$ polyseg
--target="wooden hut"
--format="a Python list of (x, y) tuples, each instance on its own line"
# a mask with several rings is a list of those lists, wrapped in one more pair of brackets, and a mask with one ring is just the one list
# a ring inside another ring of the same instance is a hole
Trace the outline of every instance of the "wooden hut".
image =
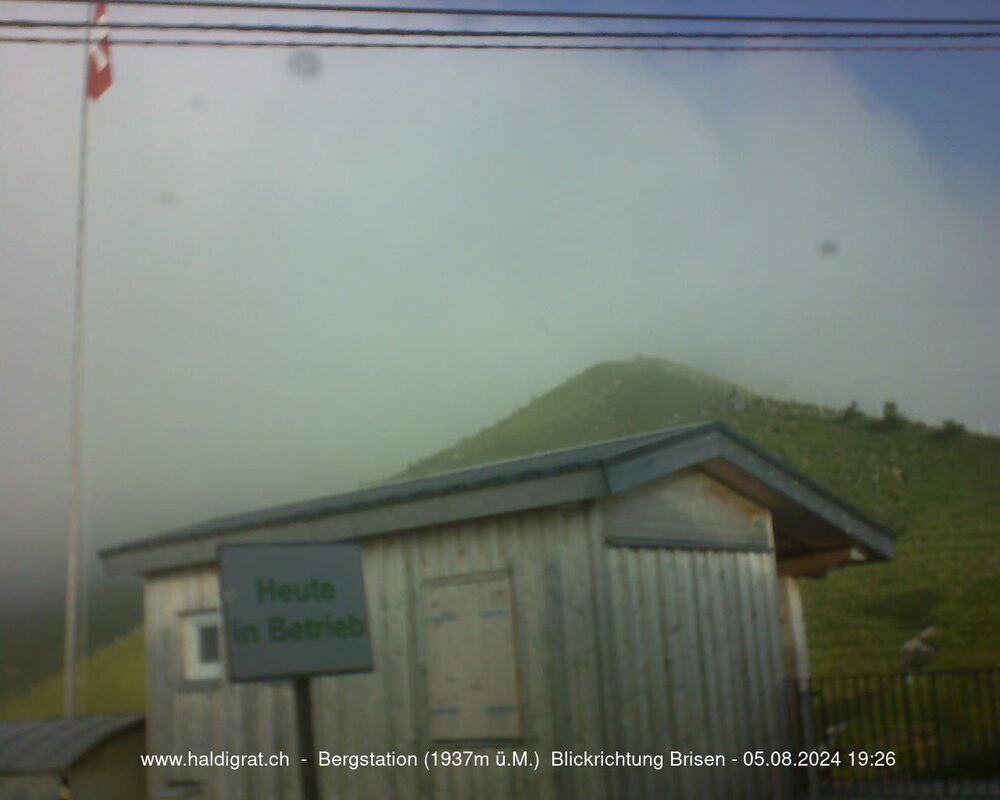
[(141, 715), (107, 715), (0, 723), (0, 800), (137, 800), (146, 797), (145, 773), (139, 757), (144, 751), (144, 721)]
[[(348, 541), (361, 542), (374, 671), (312, 680), (316, 749), (349, 757), (345, 764), (319, 767), (322, 798), (778, 798), (791, 796), (792, 769), (743, 767), (744, 753), (785, 751), (798, 744), (789, 711), (788, 678), (804, 677), (808, 666), (796, 580), (845, 565), (892, 558), (893, 534), (722, 424), (707, 423), (553, 452), (221, 519), (117, 547), (102, 553), (110, 573), (144, 575), (148, 671), (149, 748), (153, 752), (296, 752), (293, 694), (287, 683), (230, 684), (219, 639), (217, 549), (221, 544)], [(230, 770), (182, 766), (153, 769), (152, 787), (195, 783), (210, 798), (294, 798), (300, 789), (295, 768)], [(424, 753), (467, 753), (465, 766), (424, 766)], [(380, 765), (351, 768), (350, 757), (364, 755)], [(400, 765), (399, 756), (417, 755), (421, 766)], [(526, 751), (531, 766), (508, 766)]]

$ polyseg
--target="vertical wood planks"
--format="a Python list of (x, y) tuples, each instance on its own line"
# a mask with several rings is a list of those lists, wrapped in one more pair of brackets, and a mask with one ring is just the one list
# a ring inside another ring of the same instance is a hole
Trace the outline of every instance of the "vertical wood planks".
[[(557, 720), (557, 724), (566, 724), (569, 748), (579, 752), (586, 750), (599, 751), (602, 746), (601, 683), (598, 669), (599, 645), (592, 601), (594, 590), (590, 565), (590, 552), (588, 538), (589, 510), (580, 507), (562, 512), (562, 537), (554, 545), (561, 554), (561, 576), (566, 673), (565, 681), (569, 702), (569, 715), (565, 722)], [(604, 798), (604, 789), (599, 776), (577, 770), (566, 770), (575, 798), (583, 800)]]
[[(753, 751), (763, 749), (767, 740), (766, 717), (761, 698), (761, 678), (754, 655), (757, 645), (755, 631), (756, 618), (753, 611), (751, 594), (752, 560), (737, 556), (736, 587), (736, 601), (739, 611), (737, 622), (740, 632), (740, 647), (738, 668), (744, 677), (742, 696), (746, 699), (743, 708), (744, 718), (744, 738), (740, 749)], [(744, 774), (751, 790), (751, 796), (757, 798), (767, 798), (769, 782), (763, 771), (754, 769)]]
[[(792, 749), (792, 744), (789, 728), (787, 690), (781, 645), (780, 620), (777, 594), (778, 586), (776, 563), (773, 554), (762, 554), (760, 558), (764, 587), (763, 597), (767, 603), (766, 628), (769, 635), (768, 660), (770, 668), (769, 677), (773, 695), (773, 705), (776, 721), (776, 733), (775, 750)], [(775, 771), (776, 779), (777, 797), (783, 798), (791, 796), (791, 780), (792, 774), (788, 771)]]
[(605, 681), (606, 694), (617, 697), (619, 716), (608, 724), (611, 737), (604, 749), (641, 753), (678, 751), (720, 754), (739, 761), (719, 767), (666, 769), (664, 775), (636, 768), (618, 776), (624, 796), (647, 796), (673, 792), (681, 796), (768, 799), (785, 796), (783, 770), (743, 768), (740, 759), (744, 750), (770, 750), (783, 748), (783, 679), (775, 648), (778, 621), (774, 599), (774, 567), (771, 553), (610, 547), (607, 551), (610, 635), (608, 661), (614, 674)]
[[(438, 746), (429, 737), (428, 659), (425, 608), (426, 581), (505, 569), (510, 573), (511, 626), (523, 736), (518, 742), (458, 741), (447, 745), (494, 757), (497, 751), (538, 750), (545, 761), (551, 750), (646, 754), (696, 751), (739, 756), (744, 749), (778, 750), (787, 743), (774, 557), (769, 553), (608, 546), (600, 502), (469, 521), (368, 540), (363, 553), (375, 672), (313, 679), (317, 747), (340, 753), (396, 752), (419, 754)], [(155, 576), (146, 585), (150, 750), (165, 752), (296, 752), (290, 692), (285, 684), (232, 686), (223, 680), (216, 689), (182, 690), (179, 685), (178, 611), (218, 606), (215, 570), (203, 568)], [(323, 798), (386, 798), (404, 800), (463, 797), (491, 800), (578, 798), (585, 800), (658, 796), (721, 798), (786, 796), (779, 771), (726, 768), (551, 768), (546, 764), (539, 770), (479, 768), (320, 769)], [(296, 797), (297, 781), (294, 770), (213, 770), (205, 772), (215, 798), (256, 800)], [(466, 646), (491, 655), (489, 640), (453, 643), (456, 660)], [(190, 770), (177, 770), (177, 777), (193, 777)]]

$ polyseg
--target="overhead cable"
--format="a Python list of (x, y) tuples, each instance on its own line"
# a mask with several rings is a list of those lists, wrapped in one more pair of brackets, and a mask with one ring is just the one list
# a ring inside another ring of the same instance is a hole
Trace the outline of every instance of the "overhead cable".
[[(932, 26), (953, 25), (1000, 26), (1000, 18), (969, 18), (889, 17), (844, 17), (768, 15), (684, 14), (673, 13), (491, 8), (382, 5), (355, 5), (295, 2), (227, 2), (223, 0), (123, 0), (114, 4), (118, 8), (164, 7), (228, 9), (258, 11), (298, 11), (397, 15), (467, 16), (481, 17), (641, 21), (700, 22), (713, 23), (876, 25), (886, 24)], [(68, 5), (86, 5), (92, 0), (0, 0), (6, 2), (58, 3)]]
[[(142, 38), (115, 38), (112, 46), (235, 48), (309, 48), (332, 49), (508, 51), (616, 51), (639, 52), (744, 52), (767, 53), (932, 53), (957, 52), (999, 52), (1000, 45), (873, 45), (851, 46), (804, 45), (774, 46), (740, 45), (659, 45), (488, 43), (430, 42), (401, 42), (281, 40)], [(55, 45), (83, 44), (90, 41), (85, 37), (15, 36), (0, 37), (0, 44)]]
[[(293, 33), (313, 35), (450, 38), (641, 39), (672, 39), (695, 40), (705, 39), (734, 40), (805, 40), (954, 39), (984, 39), (1000, 37), (1000, 29), (987, 31), (838, 31), (751, 32), (665, 31), (496, 30), (384, 28), (380, 27), (186, 22), (127, 22), (113, 21), (102, 23), (101, 28), (113, 30), (227, 32), (238, 33)], [(89, 28), (90, 22), (73, 20), (0, 19), (0, 28), (18, 28), (29, 29), (50, 28), (71, 30)]]

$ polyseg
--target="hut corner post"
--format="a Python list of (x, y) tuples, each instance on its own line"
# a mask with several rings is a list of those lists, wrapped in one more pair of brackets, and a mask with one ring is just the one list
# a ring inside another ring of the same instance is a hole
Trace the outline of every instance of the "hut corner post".
[(311, 682), (309, 677), (297, 677), (293, 681), (297, 735), (299, 749), (301, 797), (305, 800), (319, 800), (315, 746), (313, 728)]
[[(793, 728), (796, 732), (800, 748), (807, 751), (817, 750), (811, 701), (809, 681), (810, 676), (806, 627), (797, 577), (781, 576), (779, 580), (780, 590), (780, 606), (786, 675), (794, 689), (794, 702), (789, 704), (792, 717)], [(809, 765), (806, 769), (807, 797), (811, 800), (818, 800), (820, 796), (817, 771), (815, 767)]]

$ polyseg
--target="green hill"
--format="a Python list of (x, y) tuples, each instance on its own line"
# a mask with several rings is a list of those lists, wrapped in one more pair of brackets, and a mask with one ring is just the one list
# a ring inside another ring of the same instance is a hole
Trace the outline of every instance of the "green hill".
[[(77, 676), (80, 701), (77, 711), (82, 714), (97, 714), (127, 712), (144, 710), (146, 697), (145, 642), (143, 629), (140, 627), (98, 649), (79, 664)], [(30, 719), (62, 716), (63, 712), (63, 682), (61, 672), (47, 678), (28, 691), (11, 699), (0, 708), (0, 719)]]
[[(721, 419), (902, 535), (894, 563), (850, 568), (822, 580), (802, 582), (814, 673), (845, 674), (899, 670), (899, 646), (927, 626), (938, 625), (936, 668), (997, 666), (1000, 655), (1000, 527), (1000, 439), (910, 422), (892, 415), (876, 419), (812, 405), (763, 398), (693, 370), (654, 358), (599, 364), (570, 379), (493, 426), (406, 468), (395, 480), (700, 420)], [(130, 691), (121, 693), (121, 708), (137, 706), (143, 669), (140, 636), (133, 636), (128, 654), (132, 667), (122, 659), (109, 678), (128, 673)], [(24, 698), (0, 710), (0, 716), (31, 711), (33, 704)], [(92, 668), (94, 697), (111, 696), (100, 684), (105, 673)], [(44, 684), (28, 697), (42, 698)]]
[(582, 372), (495, 425), (411, 466), (397, 477), (404, 478), (700, 420), (721, 419), (900, 534), (894, 563), (850, 568), (819, 581), (802, 581), (813, 669), (816, 674), (898, 671), (900, 645), (932, 623), (941, 628), (932, 643), (938, 648), (937, 668), (1000, 665), (1000, 631), (993, 621), (1000, 617), (1000, 440), (898, 419), (874, 419), (819, 406), (761, 398), (729, 383), (667, 361), (642, 358), (627, 362), (602, 363)]

